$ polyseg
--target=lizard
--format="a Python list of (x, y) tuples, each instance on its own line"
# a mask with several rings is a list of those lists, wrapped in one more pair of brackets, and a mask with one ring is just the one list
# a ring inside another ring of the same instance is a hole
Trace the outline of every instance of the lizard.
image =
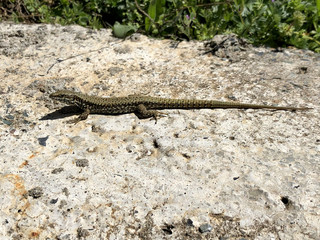
[(220, 108), (227, 109), (225, 108), (248, 109), (260, 109), (283, 110), (291, 111), (300, 110), (305, 110), (312, 109), (306, 107), (276, 106), (231, 102), (227, 102), (211, 100), (187, 99), (175, 99), (155, 97), (140, 95), (130, 95), (126, 97), (111, 97), (107, 98), (95, 96), (92, 96), (78, 92), (67, 90), (60, 90), (49, 95), (51, 99), (60, 101), (69, 105), (74, 105), (84, 111), (78, 117), (68, 122), (75, 123), (86, 119), (90, 113), (103, 114), (109, 114), (114, 115), (118, 114), (135, 113), (138, 118), (142, 119), (149, 118), (154, 118), (157, 122), (157, 117), (164, 115), (166, 115), (156, 110), (167, 109), (213, 109)]

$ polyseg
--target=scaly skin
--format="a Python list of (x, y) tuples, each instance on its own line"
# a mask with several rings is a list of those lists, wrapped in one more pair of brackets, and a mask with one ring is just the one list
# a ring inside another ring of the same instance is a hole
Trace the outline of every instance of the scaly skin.
[(135, 113), (140, 118), (149, 118), (151, 117), (156, 118), (162, 114), (154, 110), (167, 109), (201, 109), (205, 108), (209, 109), (222, 108), (255, 109), (290, 110), (288, 111), (301, 110), (308, 110), (309, 108), (286, 107), (250, 104), (231, 102), (226, 102), (210, 100), (184, 99), (177, 99), (161, 98), (139, 95), (130, 95), (126, 97), (118, 97), (104, 98), (95, 96), (91, 96), (77, 92), (62, 90), (54, 93), (50, 94), (50, 98), (72, 105), (76, 106), (84, 111), (78, 118), (72, 121), (72, 122), (76, 123), (87, 118), (90, 113), (109, 114), (116, 114)]

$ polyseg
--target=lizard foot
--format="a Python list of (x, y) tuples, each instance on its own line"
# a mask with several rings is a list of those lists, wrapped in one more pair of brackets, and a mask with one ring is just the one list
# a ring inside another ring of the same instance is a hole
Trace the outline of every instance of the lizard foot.
[(152, 111), (153, 113), (152, 119), (155, 120), (155, 125), (157, 122), (157, 120), (163, 117), (168, 116), (168, 115), (169, 114), (158, 111)]

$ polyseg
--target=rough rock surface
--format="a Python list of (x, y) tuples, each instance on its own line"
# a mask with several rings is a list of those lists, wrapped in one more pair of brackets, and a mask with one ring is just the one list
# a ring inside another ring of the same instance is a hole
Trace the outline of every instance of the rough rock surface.
[[(233, 36), (218, 36), (210, 42), (178, 42), (152, 39), (136, 34), (125, 40), (113, 38), (110, 30), (93, 31), (76, 26), (24, 25), (0, 23), (0, 130), (0, 239), (234, 239), (320, 239), (320, 130), (319, 124), (320, 74), (320, 56), (309, 51), (290, 49), (272, 49), (252, 46)], [(210, 99), (253, 103), (313, 107), (310, 111), (281, 111), (232, 109), (198, 110), (163, 110), (169, 114), (156, 122), (148, 119), (140, 120), (133, 114), (114, 116), (90, 115), (88, 119), (75, 125), (65, 123), (77, 113), (64, 113), (58, 110), (64, 105), (51, 101), (47, 95), (58, 89), (72, 89), (99, 96), (125, 96), (131, 94), (144, 94), (163, 97)]]

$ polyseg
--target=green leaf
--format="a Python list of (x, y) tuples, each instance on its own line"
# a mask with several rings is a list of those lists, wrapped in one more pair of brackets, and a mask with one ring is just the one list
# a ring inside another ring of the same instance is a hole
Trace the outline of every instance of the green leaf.
[[(159, 19), (160, 15), (163, 13), (163, 9), (165, 5), (166, 1), (167, 0), (151, 0), (150, 4), (148, 8), (148, 14), (151, 19), (155, 22)], [(152, 26), (150, 25), (152, 24), (150, 19), (147, 16), (145, 19), (145, 30), (149, 32)]]
[[(155, 20), (156, 14), (156, 0), (151, 0), (148, 10), (148, 15), (152, 18), (150, 19)], [(147, 17), (145, 19), (145, 29), (146, 31), (150, 31), (151, 24), (151, 20)]]
[(115, 22), (114, 26), (113, 27), (113, 32), (114, 36), (120, 38), (124, 38), (128, 36), (129, 35), (130, 35), (136, 31), (136, 28), (132, 26), (127, 25), (123, 25), (118, 22)]
[(316, 3), (318, 12), (318, 16), (320, 16), (320, 0), (316, 0)]

